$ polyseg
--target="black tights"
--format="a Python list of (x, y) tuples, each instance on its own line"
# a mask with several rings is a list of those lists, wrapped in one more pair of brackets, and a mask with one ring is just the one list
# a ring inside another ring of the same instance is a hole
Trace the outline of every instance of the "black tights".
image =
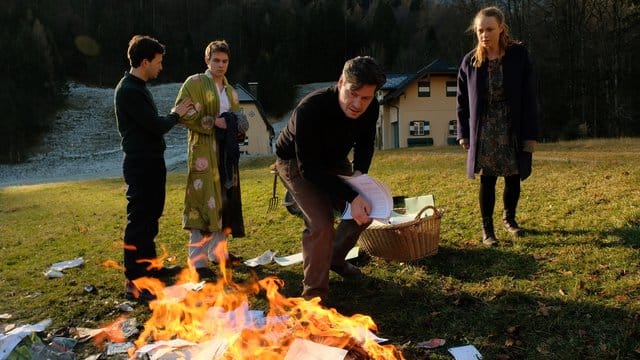
[[(520, 178), (518, 174), (504, 177), (505, 181), (505, 185), (503, 194), (504, 212), (505, 210), (504, 218), (508, 220), (515, 220), (515, 214), (517, 205), (520, 195)], [(480, 185), (479, 198), (481, 214), (482, 218), (492, 218), (493, 216), (495, 204), (495, 188), (497, 177), (481, 175), (480, 178)]]

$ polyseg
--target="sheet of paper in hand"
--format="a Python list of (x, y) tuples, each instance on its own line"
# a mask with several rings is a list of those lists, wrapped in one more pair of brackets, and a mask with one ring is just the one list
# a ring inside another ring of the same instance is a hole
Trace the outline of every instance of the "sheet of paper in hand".
[[(391, 211), (393, 208), (393, 201), (390, 189), (387, 185), (373, 178), (366, 174), (351, 177), (341, 176), (342, 179), (347, 182), (350, 186), (367, 200), (371, 204), (372, 208), (369, 217), (373, 219), (386, 220), (390, 217)], [(342, 219), (352, 219), (351, 208), (351, 204), (347, 203), (346, 209), (342, 215)]]

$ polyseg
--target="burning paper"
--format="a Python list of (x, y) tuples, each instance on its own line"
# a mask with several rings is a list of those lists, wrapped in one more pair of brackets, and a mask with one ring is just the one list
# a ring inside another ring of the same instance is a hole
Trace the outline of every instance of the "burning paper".
[(195, 343), (189, 342), (179, 339), (174, 339), (176, 340), (161, 341), (154, 343), (145, 345), (136, 350), (135, 353), (136, 358), (144, 358), (145, 356), (150, 360), (154, 360), (159, 359), (171, 352), (177, 349), (184, 348), (193, 347), (198, 345)]
[[(288, 353), (298, 354), (306, 348), (306, 341), (338, 349), (334, 353), (343, 355), (352, 352), (362, 358), (366, 356), (371, 359), (404, 359), (400, 351), (391, 345), (379, 345), (384, 340), (378, 337), (372, 332), (377, 330), (375, 323), (369, 316), (358, 314), (347, 317), (338, 313), (335, 309), (327, 309), (320, 304), (320, 299), (287, 298), (278, 292), (284, 285), (283, 281), (273, 276), (258, 280), (255, 275), (242, 284), (232, 281), (231, 270), (220, 263), (221, 278), (216, 282), (198, 283), (197, 272), (189, 267), (179, 275), (175, 285), (167, 287), (157, 278), (138, 278), (136, 285), (156, 295), (156, 300), (150, 301), (149, 306), (152, 313), (134, 344), (139, 356), (161, 359), (175, 359), (206, 360), (223, 358), (227, 360), (257, 359), (276, 360), (299, 358)], [(249, 309), (250, 298), (260, 294), (268, 303), (268, 309), (264, 311)], [(106, 327), (108, 339), (122, 338), (122, 328), (117, 324)], [(357, 248), (350, 255), (357, 256)], [(176, 343), (169, 343), (173, 340), (181, 340)], [(337, 359), (335, 357), (318, 359)], [(133, 356), (134, 350), (128, 353)]]
[(299, 339), (295, 339), (288, 352), (284, 360), (343, 360), (349, 351), (316, 343), (311, 341)]
[(446, 339), (434, 338), (427, 341), (419, 342), (421, 343), (416, 344), (416, 347), (431, 349), (443, 346), (446, 342)]

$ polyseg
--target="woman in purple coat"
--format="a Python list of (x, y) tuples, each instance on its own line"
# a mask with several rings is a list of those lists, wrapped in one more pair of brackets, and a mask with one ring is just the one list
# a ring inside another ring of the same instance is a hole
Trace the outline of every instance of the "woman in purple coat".
[(526, 179), (531, 173), (531, 156), (538, 137), (537, 105), (532, 68), (527, 49), (519, 42), (511, 39), (503, 13), (497, 7), (487, 7), (477, 13), (469, 29), (475, 33), (478, 45), (463, 58), (459, 69), (457, 85), (457, 139), (467, 152), (467, 178), (475, 179), (475, 174), (480, 174), (480, 184), (479, 199), (483, 233), (482, 238), (483, 245), (493, 246), (498, 244), (493, 225), (493, 215), (495, 204), (495, 187), (498, 176), (504, 177), (505, 183), (503, 198), (504, 205), (503, 224), (508, 233), (519, 237), (521, 230), (515, 219), (517, 206), (520, 195), (520, 181)]

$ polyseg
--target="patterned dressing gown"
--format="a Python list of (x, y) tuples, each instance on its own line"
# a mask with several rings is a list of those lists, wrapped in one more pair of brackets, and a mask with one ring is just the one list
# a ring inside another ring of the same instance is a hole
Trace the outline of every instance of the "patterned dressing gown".
[[(191, 112), (182, 117), (180, 122), (188, 129), (188, 172), (185, 196), (185, 206), (183, 218), (183, 229), (197, 229), (207, 232), (217, 232), (222, 230), (222, 220), (221, 216), (222, 204), (221, 183), (218, 168), (218, 151), (215, 136), (215, 129), (214, 122), (220, 111), (220, 101), (216, 85), (207, 69), (206, 73), (191, 75), (182, 86), (176, 100), (176, 104), (186, 97), (191, 98), (196, 107), (196, 111)], [(231, 111), (239, 111), (239, 103), (237, 93), (224, 77), (225, 92), (230, 103)]]

